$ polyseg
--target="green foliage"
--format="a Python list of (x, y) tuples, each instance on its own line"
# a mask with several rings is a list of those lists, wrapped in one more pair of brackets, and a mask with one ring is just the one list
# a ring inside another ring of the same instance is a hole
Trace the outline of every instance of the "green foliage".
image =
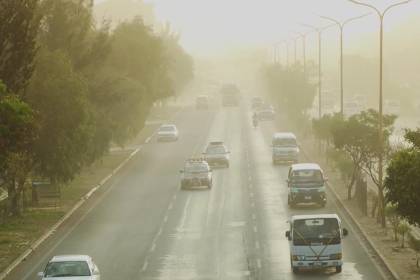
[(414, 148), (419, 149), (420, 149), (420, 130), (419, 128), (416, 130), (406, 130), (405, 133), (405, 139), (410, 142), (413, 146)]
[(420, 151), (413, 149), (403, 149), (403, 150), (396, 152), (388, 164), (384, 186), (386, 190), (386, 197), (387, 201), (396, 205), (398, 213), (404, 218), (408, 220), (411, 223), (419, 225), (420, 223), (420, 213), (418, 207), (420, 204)]
[(0, 78), (5, 83), (9, 90), (17, 94), (21, 94), (26, 87), (33, 71), (33, 61), (37, 51), (36, 42), (39, 24), (39, 19), (36, 14), (39, 0), (2, 0), (0, 3)]
[(301, 120), (307, 117), (307, 112), (312, 106), (315, 95), (315, 85), (309, 83), (305, 77), (302, 69), (298, 66), (287, 69), (278, 64), (272, 64), (263, 68), (262, 75), (263, 81), (269, 93), (281, 108), (283, 110), (295, 121)]
[(34, 149), (36, 160), (36, 170), (39, 175), (55, 181), (64, 182), (72, 179), (74, 175), (78, 173), (84, 164), (92, 127), (87, 100), (88, 88), (82, 77), (74, 72), (70, 61), (66, 55), (58, 51), (53, 52), (45, 51), (40, 54), (35, 72), (30, 86), (28, 90), (28, 101), (36, 111), (40, 112), (40, 131), (38, 140), (34, 143)]

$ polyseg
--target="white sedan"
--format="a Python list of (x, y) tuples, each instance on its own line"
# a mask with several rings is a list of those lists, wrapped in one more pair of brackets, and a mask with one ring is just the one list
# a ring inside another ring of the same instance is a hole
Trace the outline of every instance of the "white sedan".
[(100, 273), (98, 268), (90, 256), (82, 255), (63, 255), (59, 256), (54, 256), (48, 263), (44, 271), (38, 273), (42, 280), (57, 280), (61, 279), (74, 280), (100, 280)]
[(176, 126), (172, 124), (163, 124), (165, 125), (161, 125), (157, 133), (157, 140), (158, 142), (163, 141), (177, 141), (179, 137), (179, 134)]

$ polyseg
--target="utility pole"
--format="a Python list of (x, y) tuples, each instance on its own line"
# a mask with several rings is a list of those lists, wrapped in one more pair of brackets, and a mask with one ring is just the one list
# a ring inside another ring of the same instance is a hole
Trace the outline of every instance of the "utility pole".
[(336, 25), (330, 25), (323, 27), (318, 27), (311, 25), (306, 24), (302, 24), (302, 25), (310, 28), (317, 32), (318, 36), (318, 96), (319, 106), (318, 111), (319, 119), (322, 118), (322, 32), (331, 27)]
[(355, 4), (367, 7), (375, 11), (378, 16), (380, 21), (379, 44), (379, 84), (379, 125), (378, 123), (379, 133), (378, 138), (379, 138), (378, 171), (378, 175), (379, 203), (379, 207), (381, 214), (381, 223), (382, 227), (386, 227), (386, 222), (384, 212), (384, 206), (383, 179), (383, 153), (384, 149), (383, 136), (384, 138), (383, 131), (383, 36), (384, 18), (388, 11), (395, 7), (411, 2), (412, 0), (401, 1), (401, 2), (390, 5), (382, 11), (378, 8), (370, 4), (369, 4), (354, 0), (347, 0)]
[(344, 66), (343, 57), (343, 41), (344, 27), (349, 23), (358, 19), (365, 17), (370, 14), (365, 14), (357, 17), (353, 17), (346, 20), (340, 22), (340, 21), (330, 17), (322, 16), (321, 17), (321, 18), (328, 20), (332, 22), (338, 26), (340, 31), (340, 113), (343, 117), (344, 115), (344, 81), (343, 70)]

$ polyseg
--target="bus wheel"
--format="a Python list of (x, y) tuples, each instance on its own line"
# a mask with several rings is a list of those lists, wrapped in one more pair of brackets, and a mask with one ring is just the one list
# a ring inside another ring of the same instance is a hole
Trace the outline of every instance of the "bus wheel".
[(336, 273), (341, 273), (342, 271), (342, 266), (336, 266)]

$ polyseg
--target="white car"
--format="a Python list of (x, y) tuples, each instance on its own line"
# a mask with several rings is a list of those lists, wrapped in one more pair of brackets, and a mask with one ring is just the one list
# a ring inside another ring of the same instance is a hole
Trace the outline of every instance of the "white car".
[(214, 142), (210, 142), (207, 147), (204, 153), (203, 154), (208, 164), (213, 167), (219, 166), (223, 166), (227, 168), (229, 167), (230, 163), (230, 159), (229, 155), (230, 153), (224, 143), (220, 141), (216, 141)]
[(177, 141), (179, 137), (179, 134), (176, 126), (172, 124), (163, 124), (165, 125), (161, 125), (157, 133), (157, 140), (158, 142), (163, 141)]
[(90, 256), (84, 255), (63, 255), (59, 256), (55, 256), (50, 260), (46, 266), (44, 271), (37, 274), (43, 280), (58, 280), (62, 279), (73, 280), (100, 280), (100, 273), (98, 268)]

